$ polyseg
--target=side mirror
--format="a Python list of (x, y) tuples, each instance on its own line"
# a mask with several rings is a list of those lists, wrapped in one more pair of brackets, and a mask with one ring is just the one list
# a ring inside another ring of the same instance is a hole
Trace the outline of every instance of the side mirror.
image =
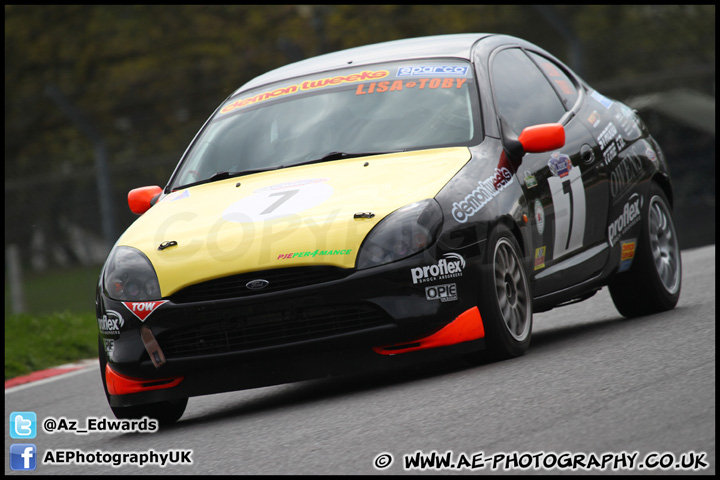
[(518, 137), (507, 121), (500, 115), (500, 127), (504, 150), (511, 159), (518, 161), (527, 153), (541, 153), (561, 148), (565, 143), (565, 133), (564, 128), (560, 123), (542, 124), (526, 127)]
[(159, 196), (162, 192), (162, 188), (158, 186), (148, 186), (131, 190), (128, 194), (128, 204), (132, 212), (139, 215), (144, 213), (152, 207)]
[(526, 153), (541, 153), (562, 148), (565, 144), (565, 134), (564, 127), (557, 122), (552, 124), (543, 124), (526, 127), (519, 136), (518, 139)]

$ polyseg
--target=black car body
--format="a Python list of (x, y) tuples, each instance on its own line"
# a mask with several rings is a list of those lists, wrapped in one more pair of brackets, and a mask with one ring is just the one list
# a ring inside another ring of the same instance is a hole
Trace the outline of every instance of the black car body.
[(194, 139), (165, 188), (149, 187), (130, 192), (130, 207), (142, 215), (117, 242), (101, 274), (97, 292), (101, 371), (109, 403), (118, 417), (150, 415), (169, 422), (181, 417), (188, 397), (356, 371), (454, 354), (506, 358), (524, 354), (531, 340), (532, 314), (586, 298), (607, 285), (619, 312), (628, 317), (674, 308), (680, 292), (680, 255), (671, 216), (672, 190), (664, 153), (632, 109), (594, 90), (552, 55), (525, 41), (504, 35), (464, 34), (403, 40), (337, 52), (289, 65), (258, 77), (233, 93), (217, 110)]

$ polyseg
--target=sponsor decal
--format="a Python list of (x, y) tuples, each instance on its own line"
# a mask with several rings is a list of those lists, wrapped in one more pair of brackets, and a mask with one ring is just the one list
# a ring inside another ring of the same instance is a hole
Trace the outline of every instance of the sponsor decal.
[(546, 246), (542, 246), (535, 250), (534, 263), (534, 270), (538, 270), (545, 267), (545, 262)]
[(468, 66), (458, 65), (447, 66), (435, 65), (426, 66), (421, 65), (419, 66), (407, 66), (398, 68), (397, 75), (398, 77), (407, 76), (417, 76), (434, 75), (438, 74), (443, 75), (466, 75), (468, 70)]
[(552, 174), (553, 175), (561, 178), (565, 177), (569, 174), (573, 167), (569, 156), (565, 154), (558, 152), (554, 152), (548, 162), (548, 166)]
[(326, 178), (318, 179), (304, 179), (272, 185), (255, 190), (252, 194), (229, 205), (222, 213), (222, 218), (230, 222), (245, 224), (268, 221), (298, 214), (308, 209), (318, 206), (332, 197), (334, 190)]
[(543, 69), (550, 77), (554, 77), (553, 81), (557, 86), (560, 90), (560, 91), (566, 95), (572, 95), (577, 92), (574, 87), (570, 85), (561, 72), (554, 64), (548, 61), (540, 61), (539, 63)]
[(403, 80), (387, 81), (364, 83), (357, 86), (355, 94), (360, 95), (398, 91), (405, 89), (414, 89), (421, 90), (442, 88), (440, 89), (461, 88), (468, 80), (464, 78), (423, 78), (415, 80)]
[(111, 361), (113, 360), (114, 350), (114, 339), (103, 339), (104, 347), (106, 353), (107, 359)]
[(552, 77), (560, 77), (562, 76), (560, 72), (555, 66), (555, 65), (550, 62), (542, 60), (539, 60), (540, 65), (547, 74)]
[(656, 153), (653, 149), (648, 147), (645, 152), (645, 154), (648, 159), (654, 163), (658, 162), (657, 161), (657, 157)]
[(124, 326), (124, 320), (122, 316), (119, 312), (112, 310), (106, 310), (105, 314), (100, 318), (98, 318), (98, 326), (101, 333), (110, 335), (114, 335), (119, 334), (121, 326)]
[(413, 284), (424, 283), (458, 277), (462, 276), (462, 272), (466, 265), (465, 260), (462, 256), (456, 253), (447, 253), (434, 265), (412, 268), (411, 273)]
[(529, 189), (533, 188), (537, 186), (537, 181), (535, 177), (531, 172), (527, 171), (525, 171), (524, 175), (525, 179), (524, 181), (527, 188)]
[(190, 196), (189, 190), (185, 190), (173, 192), (166, 196), (163, 201), (170, 202), (186, 198), (189, 198)]
[(301, 83), (279, 88), (252, 96), (236, 100), (226, 105), (220, 110), (220, 114), (226, 114), (245, 106), (255, 104), (266, 100), (300, 92), (305, 91), (348, 83), (352, 83), (378, 79), (388, 77), (389, 71), (383, 69), (378, 71), (364, 71), (360, 73), (343, 76), (330, 77), (322, 79), (305, 81)]
[(544, 231), (545, 221), (544, 209), (541, 202), (536, 199), (534, 206), (535, 211), (534, 216), (536, 223), (537, 229), (539, 234), (542, 235)]
[(134, 314), (139, 320), (143, 322), (158, 308), (169, 301), (165, 300), (162, 300), (160, 301), (130, 302), (122, 302), (130, 312)]
[(425, 288), (426, 298), (428, 300), (439, 300), (442, 302), (456, 301), (458, 299), (457, 292), (456, 284), (449, 284), (429, 286)]
[(558, 87), (563, 94), (568, 95), (572, 95), (576, 93), (576, 90), (564, 79), (554, 79), (554, 82)]
[(622, 159), (610, 173), (610, 187), (612, 198), (618, 198), (630, 188), (640, 176), (643, 170), (643, 166), (641, 158), (633, 152), (629, 151), (627, 156)]
[(651, 162), (655, 164), (657, 163), (659, 154), (653, 147), (651, 143), (643, 139), (641, 139), (636, 142), (632, 144), (631, 151), (633, 155), (639, 158), (638, 162), (642, 163), (641, 160), (645, 157)]
[(635, 111), (626, 105), (619, 103), (619, 112), (615, 113), (615, 118), (628, 137), (634, 138), (641, 136), (641, 127), (642, 122)]
[(607, 109), (608, 109), (612, 106), (613, 102), (609, 99), (598, 92), (597, 91), (593, 91), (590, 96), (602, 105)]
[(465, 223), (470, 218), (478, 212), (507, 186), (513, 182), (513, 175), (507, 167), (496, 168), (494, 175), (484, 180), (478, 181), (478, 187), (468, 194), (462, 201), (453, 203), (452, 214), (456, 221), (460, 223)]
[(608, 239), (611, 247), (614, 246), (617, 240), (634, 225), (641, 219), (642, 198), (639, 194), (635, 193), (628, 199), (623, 208), (622, 212), (608, 227)]
[(617, 156), (617, 151), (618, 153), (617, 147), (614, 142), (610, 144), (610, 145), (603, 153), (603, 162), (607, 165), (611, 163), (613, 159)]
[(552, 80), (562, 92), (567, 95), (571, 95), (576, 92), (575, 88), (569, 84), (563, 73), (551, 62), (538, 59), (538, 62), (542, 69), (546, 72), (549, 77), (553, 77)]
[(590, 115), (587, 120), (593, 127), (593, 128), (597, 127), (600, 123), (601, 119), (597, 111), (593, 111)]
[(639, 136), (641, 132), (637, 123), (634, 118), (635, 116), (633, 112), (626, 106), (621, 106), (621, 112), (616, 113), (614, 118), (628, 137), (634, 137)]
[(634, 258), (636, 246), (636, 242), (634, 239), (631, 241), (623, 241), (621, 245), (621, 261), (617, 272), (622, 272), (628, 270), (630, 267)]
[(601, 132), (597, 140), (602, 150), (604, 150), (612, 144), (613, 140), (617, 135), (617, 129), (613, 122), (609, 122), (605, 128)]
[(617, 128), (614, 123), (610, 122), (602, 131), (597, 139), (602, 151), (605, 164), (608, 165), (625, 146), (625, 142), (621, 135), (618, 133)]
[(336, 250), (321, 250), (317, 249), (314, 251), (310, 251), (290, 253), (282, 254), (278, 255), (277, 260), (285, 259), (283, 260), (306, 257), (325, 256), (329, 256), (350, 255), (353, 250), (352, 249)]

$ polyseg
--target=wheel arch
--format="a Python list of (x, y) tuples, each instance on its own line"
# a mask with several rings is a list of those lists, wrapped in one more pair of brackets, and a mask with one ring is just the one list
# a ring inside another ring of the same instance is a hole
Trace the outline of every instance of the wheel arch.
[(495, 228), (501, 225), (505, 226), (512, 234), (517, 242), (520, 248), (522, 257), (526, 258), (528, 254), (528, 247), (525, 243), (525, 240), (522, 234), (521, 229), (517, 221), (509, 215), (504, 215), (499, 217), (496, 223)]
[[(532, 329), (532, 296), (527, 262), (529, 261), (525, 254), (529, 248), (523, 240), (522, 224), (509, 215), (503, 215), (497, 217), (488, 230), (488, 241), (482, 265), (479, 271), (480, 285), (489, 288), (478, 299), (478, 304), (485, 328), (486, 340), (486, 349), (482, 355), (486, 358), (498, 360), (523, 355), (529, 346)], [(504, 259), (497, 266), (495, 262), (496, 252), (500, 245), (510, 249), (513, 253), (499, 256)], [(517, 268), (523, 272), (517, 278), (515, 274), (508, 276), (510, 271), (515, 272)], [(505, 287), (499, 286), (497, 279), (504, 277)]]
[(665, 195), (667, 199), (670, 204), (670, 208), (674, 210), (674, 202), (673, 191), (671, 183), (669, 177), (665, 175), (658, 171), (651, 179), (651, 181), (659, 186)]

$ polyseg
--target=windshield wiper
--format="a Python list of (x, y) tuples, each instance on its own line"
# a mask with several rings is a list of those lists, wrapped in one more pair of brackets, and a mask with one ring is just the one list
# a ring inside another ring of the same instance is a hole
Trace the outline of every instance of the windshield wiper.
[(228, 171), (220, 171), (205, 179), (173, 188), (173, 191), (203, 184), (225, 179), (237, 177), (284, 168), (280, 164), (279, 166), (265, 167), (232, 172)]
[(317, 159), (307, 161), (285, 166), (290, 167), (319, 163), (336, 160), (360, 157), (402, 152), (405, 151), (401, 149), (399, 150), (395, 150), (372, 152), (352, 153), (336, 151), (331, 152)]
[(231, 178), (257, 173), (285, 168), (337, 160), (344, 159), (385, 154), (402, 152), (406, 150), (392, 150), (388, 151), (368, 152), (357, 153), (353, 153), (334, 151), (327, 154), (317, 159), (286, 165), (278, 165), (270, 167), (264, 167), (233, 172), (227, 171), (220, 171), (205, 179), (173, 188), (173, 191), (216, 181)]

